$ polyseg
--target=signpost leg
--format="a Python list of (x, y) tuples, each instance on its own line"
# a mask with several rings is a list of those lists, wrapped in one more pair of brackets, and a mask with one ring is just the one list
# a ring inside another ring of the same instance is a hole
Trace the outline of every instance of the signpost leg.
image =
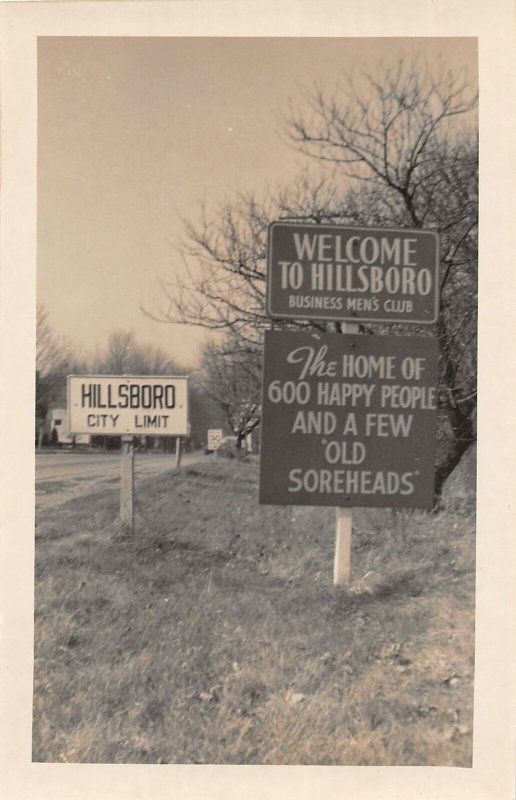
[(125, 435), (122, 439), (121, 464), (121, 486), (120, 509), (120, 521), (122, 529), (127, 533), (132, 535), (134, 531), (134, 456), (133, 437)]
[(179, 469), (181, 461), (182, 449), (182, 439), (179, 435), (176, 439), (176, 469)]
[(334, 586), (342, 586), (349, 582), (351, 569), (351, 547), (352, 525), (352, 510), (348, 508), (342, 508), (338, 507), (336, 510), (336, 539), (334, 565)]
[[(334, 585), (338, 587), (346, 584), (350, 581), (351, 567), (351, 549), (352, 527), (352, 509), (338, 507), (336, 510), (336, 533), (335, 546), (334, 569)], [(359, 333), (359, 325), (356, 323), (348, 323), (345, 322), (341, 324), (341, 333)]]

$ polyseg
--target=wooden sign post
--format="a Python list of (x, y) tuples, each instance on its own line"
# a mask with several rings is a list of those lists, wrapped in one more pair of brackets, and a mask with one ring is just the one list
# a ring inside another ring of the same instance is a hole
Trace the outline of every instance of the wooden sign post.
[(349, 582), (351, 574), (351, 550), (352, 528), (352, 509), (336, 507), (336, 526), (335, 549), (334, 563), (333, 582), (336, 587), (345, 585)]
[(134, 531), (134, 449), (132, 436), (122, 436), (121, 463), (121, 483), (120, 506), (120, 522), (123, 532), (133, 536)]
[(176, 469), (179, 469), (181, 463), (182, 451), (182, 439), (179, 435), (176, 439), (176, 451), (175, 453), (176, 457), (176, 461), (175, 465)]
[[(335, 548), (334, 565), (333, 582), (336, 587), (345, 585), (350, 582), (351, 572), (351, 552), (352, 530), (352, 509), (336, 507), (336, 516)], [(359, 323), (349, 323), (345, 322), (341, 324), (341, 333), (359, 333)]]

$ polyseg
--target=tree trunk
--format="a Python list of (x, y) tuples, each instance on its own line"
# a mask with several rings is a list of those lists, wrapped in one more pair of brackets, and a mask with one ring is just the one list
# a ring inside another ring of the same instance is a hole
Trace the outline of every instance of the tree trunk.
[(471, 416), (460, 413), (457, 409), (448, 408), (453, 434), (453, 438), (448, 447), (445, 460), (437, 467), (435, 475), (435, 496), (437, 500), (440, 497), (444, 483), (448, 477), (458, 464), (464, 454), (470, 446), (476, 439), (474, 424)]

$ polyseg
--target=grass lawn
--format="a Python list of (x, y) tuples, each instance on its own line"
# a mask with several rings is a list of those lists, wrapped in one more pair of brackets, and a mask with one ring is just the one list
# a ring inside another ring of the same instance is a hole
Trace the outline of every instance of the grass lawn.
[[(361, 509), (353, 512), (352, 585), (338, 590), (332, 586), (335, 514), (333, 509), (257, 505), (257, 462), (252, 460), (204, 463), (144, 479), (136, 490), (136, 535), (130, 540), (119, 537), (116, 524), (120, 491), (116, 483), (39, 511), (36, 530), (35, 648), (33, 761), (59, 762), (471, 766), (474, 641), (475, 520), (463, 510), (428, 513)], [(372, 588), (359, 581), (371, 569), (380, 577)]]

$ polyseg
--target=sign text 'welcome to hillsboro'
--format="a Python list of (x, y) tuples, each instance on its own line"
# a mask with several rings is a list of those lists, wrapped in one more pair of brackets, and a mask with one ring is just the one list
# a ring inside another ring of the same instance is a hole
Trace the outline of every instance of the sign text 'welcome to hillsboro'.
[(438, 314), (438, 234), (428, 231), (400, 229), (364, 228), (276, 221), (269, 228), (267, 307), (269, 315), (274, 318), (289, 319), (387, 322), (434, 324)]

